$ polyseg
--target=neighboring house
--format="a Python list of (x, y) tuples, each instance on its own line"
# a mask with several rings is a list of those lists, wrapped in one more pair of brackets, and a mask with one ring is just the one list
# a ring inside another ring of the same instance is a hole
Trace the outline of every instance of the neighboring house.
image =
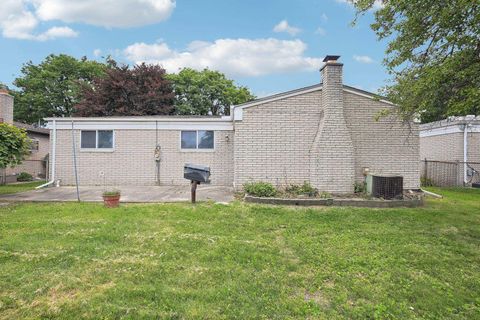
[(6, 178), (6, 182), (12, 182), (16, 181), (16, 176), (22, 172), (26, 172), (37, 178), (45, 178), (46, 176), (47, 163), (46, 158), (49, 152), (50, 146), (50, 137), (49, 139), (50, 130), (43, 128), (33, 127), (35, 126), (13, 121), (14, 98), (5, 90), (0, 90), (0, 122), (5, 122), (26, 130), (28, 136), (31, 140), (30, 153), (21, 164), (13, 168), (8, 168), (1, 173), (2, 177)]
[[(79, 185), (177, 185), (190, 183), (183, 178), (183, 163), (193, 163), (211, 166), (211, 184), (233, 186), (238, 190), (247, 181), (267, 181), (280, 185), (308, 181), (319, 190), (334, 193), (352, 193), (355, 182), (362, 182), (364, 169), (369, 168), (370, 172), (385, 175), (400, 175), (404, 177), (404, 189), (419, 189), (419, 142), (417, 125), (404, 126), (401, 121), (392, 117), (374, 120), (379, 111), (394, 107), (391, 103), (377, 98), (374, 94), (342, 84), (342, 65), (336, 56), (327, 56), (322, 71), (323, 81), (319, 84), (267, 97), (232, 107), (230, 116), (216, 117), (167, 117), (163, 116), (135, 117), (63, 118), (47, 118), (48, 126), (51, 130), (51, 181), (60, 179), (62, 184), (71, 185), (75, 183), (73, 150), (74, 138)], [(160, 162), (156, 162), (154, 154), (157, 144), (160, 148)]]
[(420, 125), (420, 159), (429, 162), (426, 168), (424, 163), (421, 170), (422, 175), (426, 175), (434, 180), (443, 179), (442, 184), (449, 185), (460, 185), (478, 181), (478, 177), (473, 177), (474, 181), (472, 181), (472, 170), (480, 171), (480, 116), (469, 115), (462, 117), (450, 117), (444, 120), (428, 123)]

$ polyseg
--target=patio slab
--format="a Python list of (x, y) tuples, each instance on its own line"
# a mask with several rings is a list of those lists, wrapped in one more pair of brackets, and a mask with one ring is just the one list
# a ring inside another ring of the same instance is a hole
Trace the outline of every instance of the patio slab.
[[(114, 189), (121, 191), (121, 202), (140, 203), (184, 202), (190, 200), (190, 185), (183, 186), (118, 186), (114, 187), (90, 186), (85, 186), (79, 187), (81, 201), (92, 202), (102, 202), (102, 194), (105, 189), (109, 190)], [(76, 188), (71, 186), (64, 186), (60, 187), (52, 187), (12, 194), (0, 195), (0, 201), (7, 202), (62, 202), (77, 201)], [(228, 203), (234, 199), (234, 193), (232, 187), (219, 186), (199, 185), (197, 189), (197, 201), (206, 201), (223, 202)]]

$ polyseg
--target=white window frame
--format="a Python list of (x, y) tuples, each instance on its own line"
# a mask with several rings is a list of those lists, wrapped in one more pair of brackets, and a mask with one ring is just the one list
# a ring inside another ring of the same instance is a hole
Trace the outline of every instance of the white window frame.
[[(181, 130), (179, 135), (179, 139), (180, 149), (183, 152), (214, 152), (216, 147), (215, 138), (215, 130), (189, 130), (185, 129), (187, 130)], [(200, 148), (198, 147), (199, 139), (198, 132), (201, 131), (209, 131), (213, 132), (213, 147), (211, 148)], [(192, 131), (196, 132), (196, 147), (194, 148), (182, 148), (182, 132), (190, 132), (188, 131)]]
[[(105, 129), (87, 129), (83, 130), (80, 130), (80, 151), (85, 152), (113, 152), (115, 148), (115, 130)], [(112, 148), (99, 148), (98, 145), (98, 137), (99, 131), (111, 131), (112, 133)], [(82, 148), (82, 132), (85, 131), (95, 131), (95, 148)]]

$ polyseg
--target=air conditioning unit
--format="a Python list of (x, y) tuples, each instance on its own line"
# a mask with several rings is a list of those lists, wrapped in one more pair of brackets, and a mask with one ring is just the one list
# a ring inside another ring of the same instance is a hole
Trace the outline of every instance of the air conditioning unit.
[(366, 179), (367, 193), (376, 198), (382, 198), (387, 200), (396, 199), (403, 199), (403, 176), (383, 176), (379, 175), (369, 174)]

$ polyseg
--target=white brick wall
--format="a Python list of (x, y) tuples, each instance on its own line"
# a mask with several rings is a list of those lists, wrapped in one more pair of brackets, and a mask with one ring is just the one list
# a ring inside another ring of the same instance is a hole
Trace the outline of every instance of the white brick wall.
[[(420, 159), (423, 160), (427, 157), (427, 160), (448, 161), (463, 161), (463, 155), (464, 133), (450, 133), (440, 135), (421, 137), (420, 140)], [(467, 153), (468, 161), (475, 162), (480, 162), (480, 133), (476, 132), (468, 132), (468, 148)]]
[(277, 185), (283, 185), (289, 183), (302, 183), (310, 180), (309, 161), (309, 152), (317, 131), (321, 110), (321, 102), (322, 98), (321, 91), (313, 92), (244, 109), (243, 114), (243, 120), (235, 123), (235, 187), (240, 188), (246, 182), (253, 180), (268, 181)]
[[(111, 152), (86, 152), (79, 149), (80, 137), (80, 131), (76, 130), (77, 156), (77, 162), (80, 185), (156, 185), (156, 164), (154, 160), (154, 151), (156, 144), (156, 135), (154, 130), (115, 130), (115, 150)], [(211, 167), (211, 176), (212, 184), (219, 185), (233, 185), (233, 131), (215, 131), (215, 150), (211, 152), (202, 152), (196, 151), (186, 152), (180, 151), (180, 130), (159, 130), (159, 142), (161, 146), (160, 183), (166, 185), (179, 185), (190, 183), (183, 178), (183, 164), (188, 163), (204, 164)], [(63, 185), (71, 185), (75, 183), (74, 176), (72, 150), (72, 136), (70, 130), (57, 130), (56, 171), (56, 179), (61, 179)], [(105, 181), (100, 177), (100, 172), (104, 173)]]
[(23, 163), (13, 168), (6, 168), (6, 174), (9, 175), (18, 174), (22, 172), (26, 172), (30, 174), (35, 177), (46, 174), (46, 170), (44, 160), (49, 151), (49, 136), (41, 134), (32, 132), (28, 132), (29, 138), (39, 140), (39, 151), (34, 151), (26, 157)]
[[(315, 139), (323, 109), (321, 90), (243, 109), (243, 121), (235, 122), (235, 188), (241, 188), (242, 184), (249, 181), (267, 181), (280, 185), (287, 183), (300, 183), (310, 180), (310, 160), (309, 152)], [(380, 110), (391, 107), (390, 105), (370, 98), (350, 93), (344, 91), (344, 115), (353, 145), (354, 155), (355, 181), (363, 181), (362, 168), (369, 167), (372, 172), (380, 174), (396, 174), (404, 176), (404, 188), (419, 188), (419, 152), (418, 127), (414, 124), (411, 131), (398, 120), (392, 119), (382, 119), (377, 122), (374, 118)], [(342, 174), (349, 178), (349, 173), (337, 172), (334, 166), (336, 159), (329, 163), (334, 167), (328, 169), (332, 178)], [(331, 143), (335, 143), (335, 135), (332, 135)], [(331, 190), (339, 190), (336, 185)], [(331, 183), (336, 183), (333, 178)]]
[(419, 188), (419, 140), (418, 125), (411, 123), (411, 127), (402, 124), (400, 120), (390, 117), (383, 117), (376, 121), (375, 116), (380, 111), (386, 109), (391, 108), (391, 105), (365, 97), (346, 92), (344, 96), (345, 98), (345, 113), (347, 124), (350, 129), (355, 151), (355, 172), (356, 180), (360, 182), (363, 177), (362, 172), (362, 167), (369, 167), (372, 173), (391, 175), (400, 175), (404, 177), (404, 188)]
[(13, 96), (3, 92), (0, 92), (0, 116), (3, 120), (3, 122), (12, 124), (13, 122), (13, 106), (14, 100)]

